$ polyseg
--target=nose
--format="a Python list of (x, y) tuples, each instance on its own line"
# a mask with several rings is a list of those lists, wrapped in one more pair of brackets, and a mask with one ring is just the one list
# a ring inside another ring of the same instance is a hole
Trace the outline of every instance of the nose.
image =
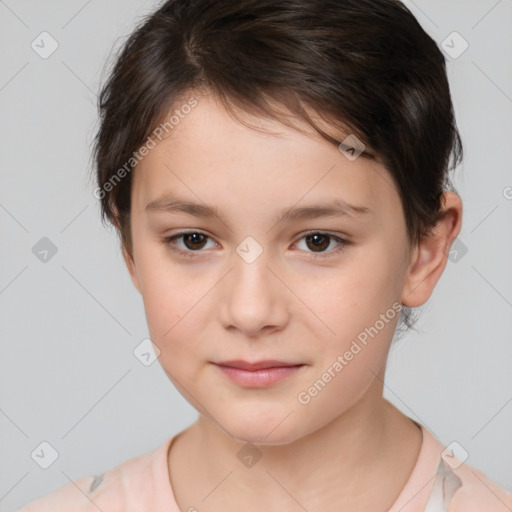
[(236, 330), (248, 337), (255, 337), (283, 329), (289, 321), (289, 307), (290, 295), (282, 281), (276, 276), (279, 272), (270, 260), (268, 254), (264, 251), (255, 261), (250, 262), (245, 260), (236, 253), (233, 258), (233, 268), (223, 281), (222, 296), (220, 308), (221, 321), (226, 329)]

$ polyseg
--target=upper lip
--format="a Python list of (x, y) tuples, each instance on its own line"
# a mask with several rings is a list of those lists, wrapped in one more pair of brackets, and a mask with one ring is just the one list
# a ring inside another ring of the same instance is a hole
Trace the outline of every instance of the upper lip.
[(253, 362), (249, 362), (242, 360), (232, 360), (228, 361), (224, 361), (216, 363), (215, 364), (222, 366), (226, 366), (246, 370), (253, 371), (261, 369), (283, 367), (298, 366), (302, 363), (294, 363), (286, 362), (275, 360), (264, 360)]

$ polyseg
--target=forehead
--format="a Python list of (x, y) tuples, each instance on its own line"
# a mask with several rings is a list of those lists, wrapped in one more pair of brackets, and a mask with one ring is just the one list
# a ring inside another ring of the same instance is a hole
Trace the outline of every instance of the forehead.
[[(277, 121), (236, 112), (247, 126), (231, 115), (214, 96), (192, 96), (197, 102), (193, 108), (184, 109), (176, 115), (168, 136), (159, 141), (155, 138), (156, 145), (139, 163), (134, 173), (132, 188), (132, 205), (134, 209), (142, 209), (150, 202), (167, 193), (175, 193), (183, 198), (237, 209), (239, 215), (242, 209), (248, 213), (265, 208), (269, 213), (288, 205), (339, 198), (354, 204), (363, 205), (377, 211), (397, 204), (399, 197), (390, 174), (381, 164), (363, 157), (351, 161), (334, 145), (322, 138), (312, 127), (297, 119), (292, 120), (304, 133)], [(318, 117), (312, 116), (320, 127), (341, 142), (347, 135), (333, 131), (333, 127)], [(175, 104), (167, 119), (181, 107)]]

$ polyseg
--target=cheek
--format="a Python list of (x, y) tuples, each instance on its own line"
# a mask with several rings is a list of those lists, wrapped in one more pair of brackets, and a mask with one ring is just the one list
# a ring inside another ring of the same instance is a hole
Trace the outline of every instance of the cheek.
[[(148, 279), (144, 297), (144, 306), (148, 328), (151, 340), (160, 350), (158, 357), (161, 366), (180, 393), (190, 401), (193, 397), (188, 396), (187, 391), (192, 388), (199, 375), (202, 358), (202, 352), (199, 346), (200, 341), (200, 330), (194, 319), (194, 305), (197, 301), (193, 292), (190, 288), (182, 288), (183, 283), (176, 279), (172, 280), (165, 278), (161, 274), (154, 279)], [(200, 302), (195, 308), (201, 307)]]
[(307, 298), (307, 307), (316, 314), (307, 314), (309, 330), (319, 333), (315, 343), (320, 369), (332, 367), (337, 360), (338, 356), (342, 356), (343, 371), (331, 370), (340, 386), (351, 386), (360, 387), (374, 377), (371, 370), (377, 374), (386, 360), (388, 351), (400, 314), (400, 307), (397, 279), (397, 261), (392, 249), (383, 243), (374, 243), (349, 261), (337, 271), (329, 270), (325, 277), (314, 281), (308, 280), (302, 281), (296, 295)]
[(396, 298), (397, 287), (395, 273), (380, 250), (375, 246), (372, 251), (365, 249), (340, 264), (339, 268), (324, 269), (324, 273), (295, 282), (294, 290), (304, 303), (310, 328), (316, 327), (319, 337), (330, 344), (339, 344), (341, 340), (351, 340), (366, 327), (370, 327), (379, 319), (379, 315), (391, 307)]
[(147, 323), (153, 341), (159, 345), (180, 327), (180, 321), (185, 315), (188, 309), (190, 309), (189, 298), (193, 293), (193, 287), (190, 281), (185, 280), (182, 274), (169, 264), (169, 260), (162, 256), (161, 252), (158, 248), (152, 249), (148, 248), (139, 252), (137, 256), (137, 262)]
[(219, 325), (218, 310), (223, 269), (213, 268), (212, 263), (180, 262), (169, 254), (169, 250), (142, 235), (138, 239), (139, 243), (136, 258), (147, 324), (151, 340), (160, 349), (159, 362), (180, 391), (197, 387), (197, 383), (201, 381), (204, 365), (214, 357), (216, 348), (213, 338)]

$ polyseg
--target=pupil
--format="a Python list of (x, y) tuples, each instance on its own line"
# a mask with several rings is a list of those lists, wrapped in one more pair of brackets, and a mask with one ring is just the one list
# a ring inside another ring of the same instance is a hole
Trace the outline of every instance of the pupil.
[[(313, 241), (313, 245), (314, 247), (323, 249), (327, 248), (329, 244), (328, 242), (328, 238), (326, 235), (316, 234), (315, 235), (311, 235), (306, 238)], [(322, 242), (323, 239), (323, 244)]]
[[(185, 235), (185, 239), (188, 240), (192, 240), (190, 244), (194, 247), (189, 247), (187, 243), (186, 241), (185, 243), (189, 249), (193, 249), (202, 248), (202, 246), (204, 246), (204, 242), (203, 238), (205, 238), (203, 234), (197, 233), (192, 233)], [(195, 247), (198, 243), (201, 247)], [(202, 241), (203, 243), (201, 246)]]

